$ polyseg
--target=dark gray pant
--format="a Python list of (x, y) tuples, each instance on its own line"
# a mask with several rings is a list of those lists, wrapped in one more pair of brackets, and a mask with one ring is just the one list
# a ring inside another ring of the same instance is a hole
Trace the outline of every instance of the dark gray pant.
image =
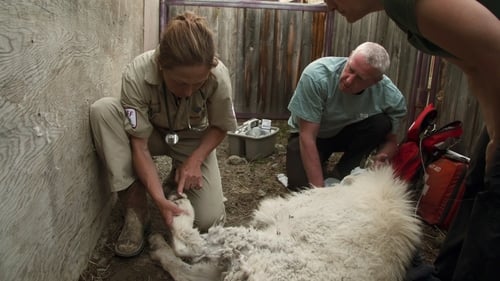
[(436, 276), (441, 280), (466, 281), (480, 281), (499, 280), (500, 276), (500, 158), (500, 147), (496, 148), (494, 159), (490, 175), (485, 175), (485, 156), (486, 146), (489, 141), (489, 136), (484, 128), (473, 155), (470, 170), (467, 177), (465, 194), (459, 210), (446, 236), (445, 240), (435, 261)]
[[(351, 170), (360, 165), (361, 160), (378, 146), (386, 140), (387, 134), (391, 131), (392, 125), (389, 117), (384, 114), (378, 114), (358, 122), (345, 127), (337, 135), (330, 138), (317, 138), (316, 143), (321, 163), (325, 164), (331, 155), (335, 152), (343, 152), (343, 155), (336, 165), (335, 169), (336, 176), (340, 179), (349, 174)], [(286, 171), (288, 179), (288, 188), (294, 190), (300, 189), (304, 187), (309, 187), (309, 182), (301, 160), (298, 132), (290, 135), (287, 146), (286, 165)]]

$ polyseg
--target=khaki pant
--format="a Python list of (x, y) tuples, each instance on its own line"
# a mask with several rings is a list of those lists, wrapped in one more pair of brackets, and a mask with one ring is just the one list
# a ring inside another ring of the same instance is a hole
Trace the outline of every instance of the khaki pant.
[[(120, 103), (119, 99), (111, 97), (105, 97), (93, 103), (90, 110), (90, 120), (94, 143), (99, 157), (105, 164), (112, 192), (117, 192), (125, 189), (138, 179), (133, 168), (129, 139), (124, 126), (128, 121), (123, 108)], [(195, 211), (195, 225), (202, 231), (206, 231), (211, 225), (223, 223), (225, 218), (225, 210), (223, 202), (223, 196), (221, 178), (215, 151), (214, 149), (202, 164), (201, 169), (203, 176), (203, 188), (198, 190), (189, 189), (186, 193)], [(166, 155), (172, 158), (173, 168), (177, 167), (186, 160), (189, 156), (198, 146), (200, 142), (200, 134), (192, 132), (179, 133), (180, 139), (178, 143), (170, 146), (165, 143), (163, 135), (155, 129), (148, 140), (150, 152), (152, 156)], [(177, 186), (170, 186), (171, 189)]]

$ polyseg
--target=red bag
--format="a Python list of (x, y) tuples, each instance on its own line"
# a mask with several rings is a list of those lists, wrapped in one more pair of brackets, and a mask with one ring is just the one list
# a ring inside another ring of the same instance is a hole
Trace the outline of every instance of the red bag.
[(446, 157), (442, 157), (427, 166), (426, 171), (427, 176), (420, 200), (417, 208), (417, 212), (427, 224), (435, 225), (442, 229), (447, 230), (455, 216), (464, 194), (465, 188), (465, 177), (468, 167), (467, 163), (450, 159)]
[(408, 129), (407, 134), (403, 142), (399, 146), (398, 153), (392, 158), (391, 162), (396, 175), (408, 182), (412, 183), (422, 169), (424, 161), (419, 146), (424, 133), (434, 127), (437, 111), (432, 104), (428, 104), (422, 111)]
[(418, 175), (421, 175), (424, 168), (427, 164), (437, 159), (442, 155), (453, 145), (458, 141), (463, 132), (461, 121), (454, 121), (436, 130), (435, 120), (436, 122), (437, 112), (432, 104), (428, 104), (421, 112), (409, 128), (405, 140), (399, 146), (398, 153), (392, 158), (392, 165), (395, 171), (396, 175), (410, 183), (414, 183)]
[[(420, 197), (417, 208), (417, 212), (425, 222), (447, 230), (459, 206), (464, 192), (464, 180), (468, 164), (468, 158), (447, 150), (458, 141), (463, 132), (461, 121), (454, 121), (438, 129), (435, 124), (437, 112), (433, 105), (429, 104), (421, 112), (409, 128), (405, 140), (400, 144), (398, 153), (393, 157), (392, 162), (396, 175), (408, 182)], [(451, 156), (456, 157), (450, 160)]]
[(418, 143), (421, 139), (422, 135), (425, 131), (434, 126), (436, 119), (437, 115), (437, 111), (433, 105), (434, 104), (428, 104), (417, 117), (415, 120), (410, 126), (407, 132), (406, 141), (409, 141)]
[(418, 146), (415, 142), (408, 142), (400, 144), (398, 152), (392, 159), (392, 164), (396, 175), (407, 182), (412, 182), (416, 175), (420, 169), (421, 163), (421, 158)]
[(422, 147), (426, 153), (429, 153), (433, 155), (438, 151), (444, 151), (455, 144), (461, 136), (463, 132), (462, 125), (462, 121), (454, 121), (436, 130), (433, 131), (424, 137), (422, 141)]

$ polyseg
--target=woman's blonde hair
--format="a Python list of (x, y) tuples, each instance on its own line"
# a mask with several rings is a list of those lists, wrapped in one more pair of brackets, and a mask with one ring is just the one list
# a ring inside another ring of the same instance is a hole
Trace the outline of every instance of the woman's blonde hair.
[(191, 12), (187, 12), (177, 16), (170, 20), (162, 34), (160, 40), (160, 53), (158, 59), (159, 66), (163, 69), (171, 69), (178, 66), (206, 65), (211, 68), (217, 66), (217, 61), (215, 51), (214, 36), (212, 32), (209, 28), (205, 19)]

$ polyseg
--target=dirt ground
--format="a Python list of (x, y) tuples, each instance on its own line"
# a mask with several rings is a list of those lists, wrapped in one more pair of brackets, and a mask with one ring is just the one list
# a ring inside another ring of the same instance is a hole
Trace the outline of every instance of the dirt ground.
[[(278, 120), (271, 125), (280, 128), (276, 138), (277, 139), (274, 153), (264, 159), (237, 164), (233, 164), (228, 161), (229, 151), (227, 139), (218, 147), (217, 151), (226, 201), (227, 220), (225, 225), (230, 226), (245, 225), (251, 218), (252, 212), (263, 198), (285, 195), (289, 191), (277, 180), (276, 174), (285, 172), (285, 151), (287, 135), (286, 121)], [(80, 275), (79, 281), (153, 281), (158, 280), (173, 281), (170, 275), (150, 259), (147, 244), (144, 251), (139, 256), (132, 258), (120, 258), (113, 255), (114, 242), (117, 238), (123, 221), (123, 210), (117, 205), (112, 212), (108, 225), (103, 231), (94, 251), (89, 258), (88, 265), (84, 272)], [(444, 235), (440, 230), (430, 226), (424, 226), (424, 240), (422, 251), (425, 260), (432, 263)], [(150, 209), (152, 216), (152, 232), (167, 233), (157, 209), (151, 204)], [(170, 161), (168, 157), (156, 157), (155, 161), (163, 179), (167, 176), (170, 168)]]

